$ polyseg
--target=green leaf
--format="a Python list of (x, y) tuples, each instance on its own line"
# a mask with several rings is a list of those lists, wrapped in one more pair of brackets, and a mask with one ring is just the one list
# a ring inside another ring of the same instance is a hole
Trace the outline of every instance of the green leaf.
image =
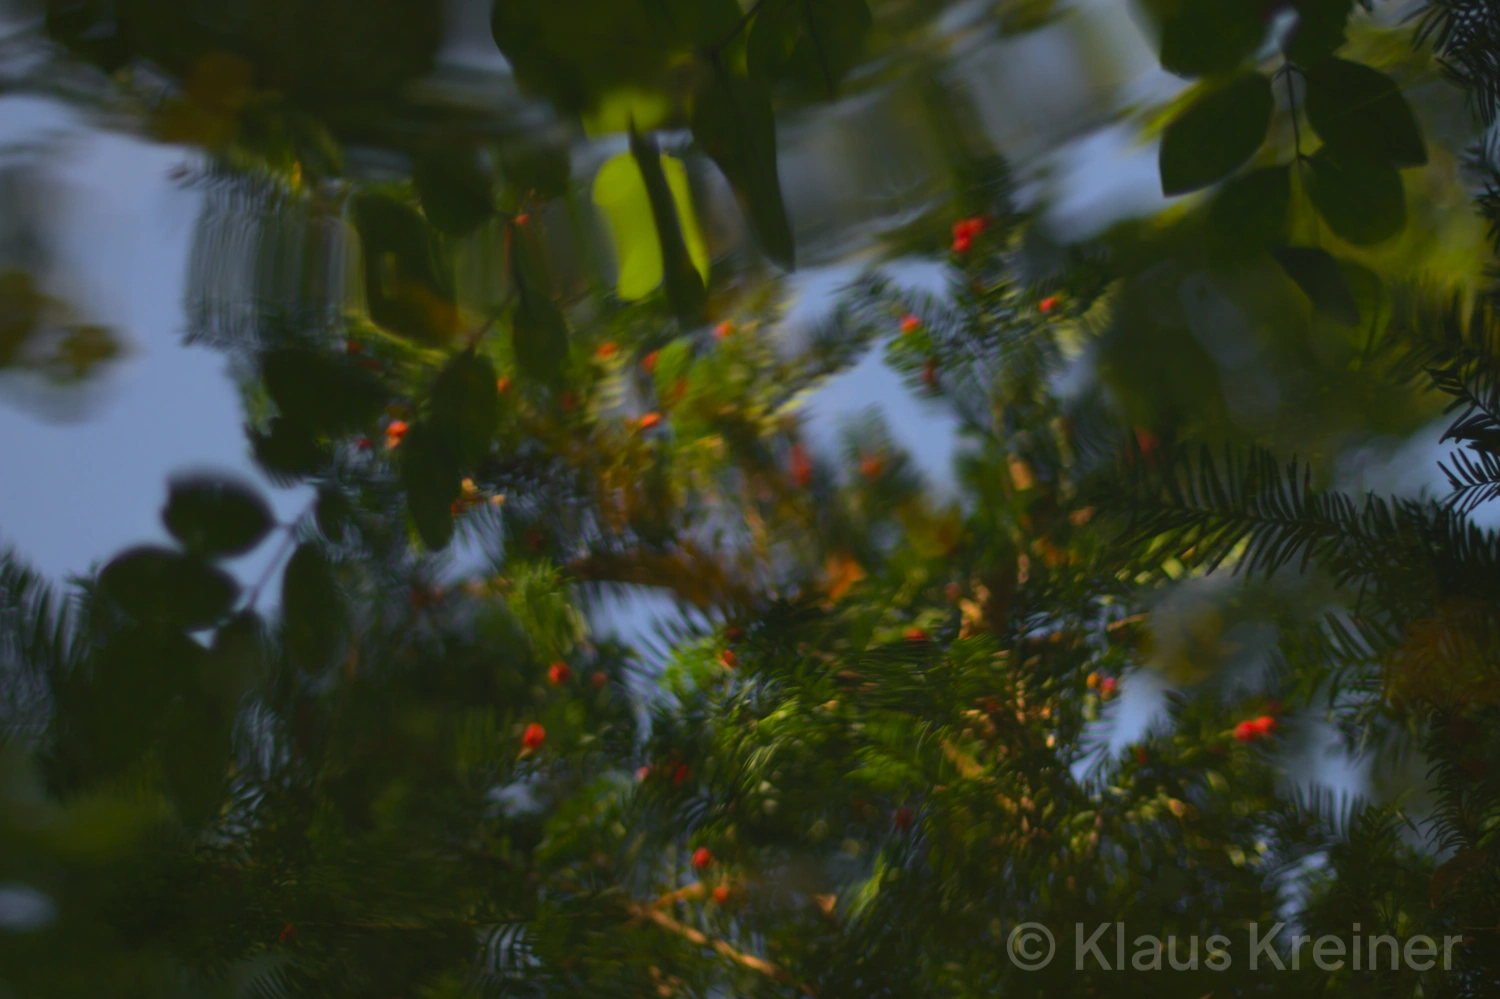
[(1303, 291), (1317, 309), (1346, 326), (1358, 326), (1361, 320), (1359, 308), (1338, 261), (1324, 250), (1310, 247), (1282, 247), (1273, 251), (1273, 255), (1284, 271)]
[(527, 226), (514, 226), (512, 230), (512, 276), (519, 300), (512, 317), (512, 349), (518, 368), (523, 375), (538, 382), (555, 385), (560, 382), (569, 349), (569, 334), (566, 319), (552, 298), (548, 279), (540, 255)]
[(810, 93), (829, 98), (836, 96), (839, 82), (858, 62), (873, 19), (865, 0), (768, 0), (754, 19), (747, 41), (747, 59), (751, 74), (770, 83), (790, 78)]
[(769, 94), (765, 85), (717, 70), (698, 92), (692, 116), (692, 131), (699, 145), (723, 172), (768, 257), (789, 271), (795, 267), (795, 244), (782, 199), (776, 152), (776, 127)]
[(418, 158), (413, 174), (413, 182), (428, 220), (440, 231), (451, 236), (465, 236), (495, 216), (493, 171), (476, 146), (465, 144), (450, 144), (428, 150)]
[(170, 483), (168, 500), (161, 517), (169, 532), (195, 554), (210, 557), (226, 557), (244, 554), (261, 542), (274, 524), (274, 518), (269, 506), (256, 490), (244, 483), (213, 475), (194, 475), (174, 478)]
[(400, 474), (407, 496), (408, 509), (422, 542), (430, 549), (436, 551), (444, 549), (451, 540), (453, 532), (452, 505), (461, 493), (461, 468), (451, 442), (439, 431), (424, 423), (416, 423), (410, 427), (400, 447)]
[(1206, 93), (1168, 126), (1161, 142), (1159, 160), (1163, 192), (1170, 197), (1207, 186), (1223, 178), (1247, 161), (1264, 141), (1274, 106), (1269, 79), (1259, 73), (1245, 72)]
[(470, 467), (478, 463), (488, 452), (493, 439), (499, 414), (499, 395), (495, 367), (488, 357), (478, 355), (471, 349), (454, 357), (439, 375), (432, 389), (429, 408), (432, 426), (449, 441), (456, 457), (461, 465)]
[(353, 221), (361, 239), (367, 303), (371, 319), (379, 325), (405, 337), (431, 342), (442, 342), (457, 332), (458, 322), (453, 278), (441, 244), (426, 218), (413, 207), (383, 192), (366, 190), (355, 195), (352, 202)]
[(1421, 166), (1427, 162), (1426, 148), (1413, 112), (1390, 77), (1368, 66), (1336, 58), (1328, 58), (1303, 70), (1306, 86), (1305, 108), (1309, 123), (1323, 141), (1341, 155), (1356, 156), (1399, 167)]
[(1285, 243), (1291, 198), (1290, 165), (1258, 168), (1232, 179), (1218, 192), (1209, 208), (1208, 217), (1212, 240), (1221, 248), (1232, 250), (1242, 248), (1255, 253)]
[(1255, 0), (1145, 0), (1144, 5), (1160, 32), (1160, 62), (1165, 70), (1183, 76), (1207, 76), (1230, 72), (1238, 67), (1258, 48), (1266, 34), (1266, 25), (1261, 16), (1261, 4)]
[(1309, 65), (1329, 56), (1346, 42), (1345, 25), (1354, 5), (1354, 0), (1302, 0), (1297, 6), (1297, 23), (1283, 48), (1287, 58), (1302, 65)]
[(500, 171), (507, 183), (524, 198), (533, 196), (545, 200), (564, 196), (570, 188), (572, 168), (570, 152), (565, 142), (517, 138), (500, 148)]
[(267, 433), (252, 432), (250, 436), (254, 458), (271, 479), (278, 484), (290, 484), (300, 478), (318, 473), (326, 458), (326, 453), (311, 430), (302, 424), (281, 417), (271, 419)]
[(304, 670), (313, 671), (326, 667), (338, 652), (345, 636), (347, 609), (332, 567), (318, 543), (309, 541), (299, 545), (288, 562), (283, 576), (281, 612), (284, 645), (293, 663)]
[(1342, 238), (1357, 245), (1372, 245), (1398, 235), (1406, 225), (1405, 189), (1396, 167), (1361, 158), (1341, 155), (1325, 146), (1312, 157), (1310, 163), (1309, 194), (1314, 205), (1333, 231)]
[(101, 570), (99, 581), (101, 588), (128, 614), (142, 622), (160, 622), (191, 630), (214, 625), (227, 614), (239, 592), (238, 585), (230, 576), (199, 558), (156, 546), (138, 546), (118, 556)]
[(378, 379), (348, 359), (301, 348), (281, 348), (264, 353), (260, 360), (262, 374), (268, 393), (283, 417), (317, 434), (333, 436), (366, 428), (376, 420), (387, 402), (387, 393)]

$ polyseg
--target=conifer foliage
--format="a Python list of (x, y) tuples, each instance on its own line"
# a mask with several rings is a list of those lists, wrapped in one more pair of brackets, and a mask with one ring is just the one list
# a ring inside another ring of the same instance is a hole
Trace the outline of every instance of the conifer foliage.
[[(956, 185), (937, 222), (899, 235), (947, 266), (947, 293), (926, 298), (872, 272), (802, 344), (780, 338), (779, 279), (798, 259), (777, 162), (778, 115), (838, 98), (866, 66), (900, 54), (897, 26), (864, 1), (494, 3), (490, 26), (528, 105), (499, 112), (423, 107), (411, 87), (432, 68), (441, 34), (430, 4), (305, 2), (204, 10), (143, 2), (49, 3), (45, 31), (71, 59), (97, 66), (157, 137), (200, 148), (205, 209), (190, 274), (190, 340), (228, 355), (244, 391), (247, 447), (272, 482), (310, 486), (308, 508), (282, 523), (255, 486), (202, 471), (166, 483), (161, 521), (173, 543), (127, 549), (63, 592), (9, 553), (0, 557), (0, 878), (33, 915), (0, 929), (0, 988), (21, 996), (605, 996), (1354, 995), (1489, 996), (1500, 984), (1496, 663), (1500, 663), (1500, 548), (1474, 518), (1500, 498), (1500, 354), (1492, 289), (1469, 295), (1370, 250), (1405, 233), (1430, 143), (1393, 67), (1366, 65), (1368, 25), (1349, 0), (1304, 0), (1281, 35), (1259, 1), (1143, 3), (1165, 69), (1194, 81), (1161, 136), (1162, 191), (1210, 191), (1161, 220), (1060, 249), (1018, 201), (1006, 162), (960, 141), (947, 152)], [(815, 448), (799, 402), (872, 349), (959, 432), (953, 490), (935, 489), (876, 415), (846, 428), (839, 455)], [(1359, 495), (1332, 487), (1331, 449), (1374, 425), (1407, 433), (1432, 414), (1434, 393), (1451, 402), (1444, 499)], [(1387, 774), (1412, 758), (1429, 769), (1424, 815), (1389, 799), (1337, 799), (1288, 780), (1288, 764), (1324, 719)], [(1432, 4), (1415, 37), (1447, 66), (1485, 127), (1496, 117), (1490, 4)], [(1329, 970), (1287, 932), (1254, 968), (1245, 933), (1280, 921), (1302, 934), (1458, 938), (1448, 966)], [(571, 154), (583, 130), (626, 148), (593, 188), (620, 265), (615, 283), (590, 273)], [(721, 178), (749, 239), (709, 262), (688, 177)], [(642, 589), (670, 596), (678, 615), (638, 642), (604, 628), (608, 598)], [(1149, 674), (1177, 681), (1162, 718), (1129, 746), (1109, 745), (1108, 728)], [(1223, 334), (1281, 389), (1268, 409), (1226, 383)], [(1028, 970), (1012, 947), (1024, 923), (1056, 933), (1058, 960)], [(1073, 927), (1123, 926), (1151, 940), (1108, 941), (1075, 964)], [(1152, 942), (1226, 939), (1229, 968)], [(1227, 573), (1243, 578), (1207, 611), (1189, 600)], [(250, 551), (271, 565), (247, 586), (227, 564)], [(1247, 684), (1237, 658), (1254, 641), (1269, 668)], [(406, 171), (360, 163), (360, 147), (392, 152)]]

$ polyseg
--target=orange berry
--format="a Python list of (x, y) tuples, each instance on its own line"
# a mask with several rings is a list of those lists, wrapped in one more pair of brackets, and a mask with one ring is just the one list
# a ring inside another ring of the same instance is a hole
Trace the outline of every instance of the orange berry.
[(861, 475), (867, 479), (874, 479), (881, 475), (884, 469), (884, 461), (879, 455), (871, 455), (865, 457), (861, 462), (859, 468)]
[(734, 669), (737, 664), (737, 655), (731, 650), (726, 649), (721, 653), (720, 660), (723, 665), (729, 669)]
[(913, 314), (907, 314), (902, 319), (900, 323), (900, 330), (903, 335), (909, 335), (918, 331), (922, 326), (921, 320)]
[(559, 661), (553, 663), (548, 670), (548, 679), (551, 684), (555, 686), (559, 686), (567, 684), (571, 679), (571, 668), (564, 662)]
[(511, 377), (502, 377), (497, 380), (497, 391), (502, 394), (507, 391), (511, 384)]
[(1254, 727), (1257, 734), (1261, 736), (1268, 736), (1274, 732), (1277, 726), (1277, 722), (1275, 718), (1268, 715), (1256, 718), (1251, 723)]
[(904, 637), (910, 641), (926, 641), (928, 636), (926, 632), (920, 628), (913, 627), (905, 630)]
[(1107, 699), (1113, 696), (1116, 692), (1117, 682), (1115, 678), (1111, 677), (1106, 677), (1101, 680), (1100, 687), (1100, 691), (1102, 696)]
[(654, 411), (643, 414), (640, 418), (638, 425), (643, 430), (650, 429), (660, 424), (662, 418), (660, 414)]
[(635, 775), (638, 782), (643, 782), (651, 776), (652, 768), (648, 765), (644, 765), (637, 769)]
[(696, 869), (701, 871), (712, 865), (714, 861), (713, 855), (709, 849), (705, 847), (699, 847), (692, 855), (691, 860), (692, 866)]
[(529, 750), (539, 749), (544, 743), (546, 739), (546, 732), (543, 726), (537, 723), (530, 723), (525, 731), (522, 740), (524, 747)]
[(513, 223), (518, 226), (525, 226), (529, 221), (529, 214), (525, 213), (520, 213), (513, 218)]
[(1043, 298), (1038, 304), (1038, 310), (1043, 314), (1049, 314), (1056, 309), (1059, 303), (1059, 296), (1054, 295)]
[(391, 421), (386, 428), (386, 449), (393, 449), (399, 445), (409, 429), (408, 422), (399, 419)]
[(714, 338), (722, 340), (734, 334), (735, 330), (734, 324), (729, 321), (723, 321), (716, 325), (713, 331)]
[(712, 898), (715, 903), (719, 905), (723, 905), (728, 902), (730, 895), (730, 889), (725, 885), (721, 884), (712, 889)]
[(1088, 688), (1095, 689), (1099, 686), (1100, 680), (1099, 674), (1096, 672), (1091, 672), (1086, 679), (1086, 684)]
[(659, 357), (659, 351), (653, 350), (646, 354), (641, 360), (641, 364), (644, 370), (649, 373), (654, 373), (655, 368)]
[(599, 346), (595, 352), (595, 356), (601, 360), (605, 360), (614, 356), (618, 350), (617, 345), (611, 341), (607, 341)]

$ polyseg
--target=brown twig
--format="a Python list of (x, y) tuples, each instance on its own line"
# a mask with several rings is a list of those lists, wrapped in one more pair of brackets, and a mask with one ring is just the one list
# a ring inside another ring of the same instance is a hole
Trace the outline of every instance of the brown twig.
[(760, 958), (741, 952), (725, 941), (711, 939), (701, 932), (678, 921), (656, 908), (632, 903), (628, 909), (633, 917), (650, 921), (698, 946), (709, 947), (722, 956), (744, 967), (754, 970), (775, 980), (794, 987), (806, 995), (816, 998), (816, 992), (807, 984), (799, 982), (784, 969), (777, 965)]

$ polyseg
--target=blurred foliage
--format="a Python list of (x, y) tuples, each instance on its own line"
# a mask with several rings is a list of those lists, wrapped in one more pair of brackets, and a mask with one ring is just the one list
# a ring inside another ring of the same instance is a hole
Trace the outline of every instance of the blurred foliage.
[[(313, 486), (308, 509), (282, 524), (255, 487), (206, 471), (173, 478), (161, 516), (173, 544), (129, 548), (60, 595), (13, 554), (0, 555), (0, 783), (1, 985), (18, 995), (599, 996), (1357, 995), (1490, 996), (1499, 980), (1494, 689), (1500, 547), (1471, 515), (1500, 496), (1500, 339), (1477, 247), (1446, 248), (1456, 167), (1493, 179), (1475, 124), (1435, 134), (1410, 95), (1444, 63), (1485, 125), (1495, 116), (1490, 0), (1425, 7), (1415, 56), (1346, 0), (1142, 3), (1164, 69), (1194, 82), (1159, 117), (1162, 192), (1195, 195), (1078, 244), (1059, 247), (952, 87), (931, 80), (950, 192), (892, 242), (944, 261), (944, 293), (917, 296), (874, 269), (800, 342), (785, 335), (785, 273), (799, 255), (782, 172), (784, 124), (893, 70), (944, 9), (860, 0), (495, 0), (489, 26), (524, 96), (483, 109), (422, 102), (445, 28), (438, 4), (258, 0), (237, 4), (53, 0), (44, 31), (70, 57), (104, 70), (155, 139), (194, 146), (205, 207), (189, 269), (189, 339), (226, 351), (243, 385), (249, 451), (274, 483)], [(951, 493), (931, 487), (876, 413), (847, 428), (838, 455), (815, 448), (801, 404), (875, 348), (912, 393), (956, 422), (960, 443)], [(1249, 969), (1246, 930), (1292, 914), (1301, 932), (1457, 938), (1452, 967), (1387, 971)], [(1449, 498), (1355, 496), (1335, 488), (1352, 447), (1415, 432), (1449, 404)], [(1231, 941), (1232, 970), (1173, 970), (1077, 967), (1066, 950), (1073, 923)], [(1337, 799), (1294, 779), (1323, 722), (1375, 759), (1389, 787), (1413, 758), (1430, 768), (1425, 816), (1393, 799)], [(26, 364), (52, 299), (22, 257), (0, 276), (0, 363)], [(1163, 718), (1122, 752), (1105, 741), (1122, 695), (1154, 669), (1176, 683)], [(635, 646), (602, 627), (607, 598), (642, 589), (669, 595), (679, 613)], [(1059, 961), (1027, 973), (1006, 956), (1012, 928), (1031, 920), (1065, 938)], [(1046, 4), (985, 5), (980, 20), (998, 35), (1052, 24)], [(224, 563), (252, 551), (268, 556), (265, 577), (243, 587)], [(1500, 233), (1494, 184), (1476, 202)]]

